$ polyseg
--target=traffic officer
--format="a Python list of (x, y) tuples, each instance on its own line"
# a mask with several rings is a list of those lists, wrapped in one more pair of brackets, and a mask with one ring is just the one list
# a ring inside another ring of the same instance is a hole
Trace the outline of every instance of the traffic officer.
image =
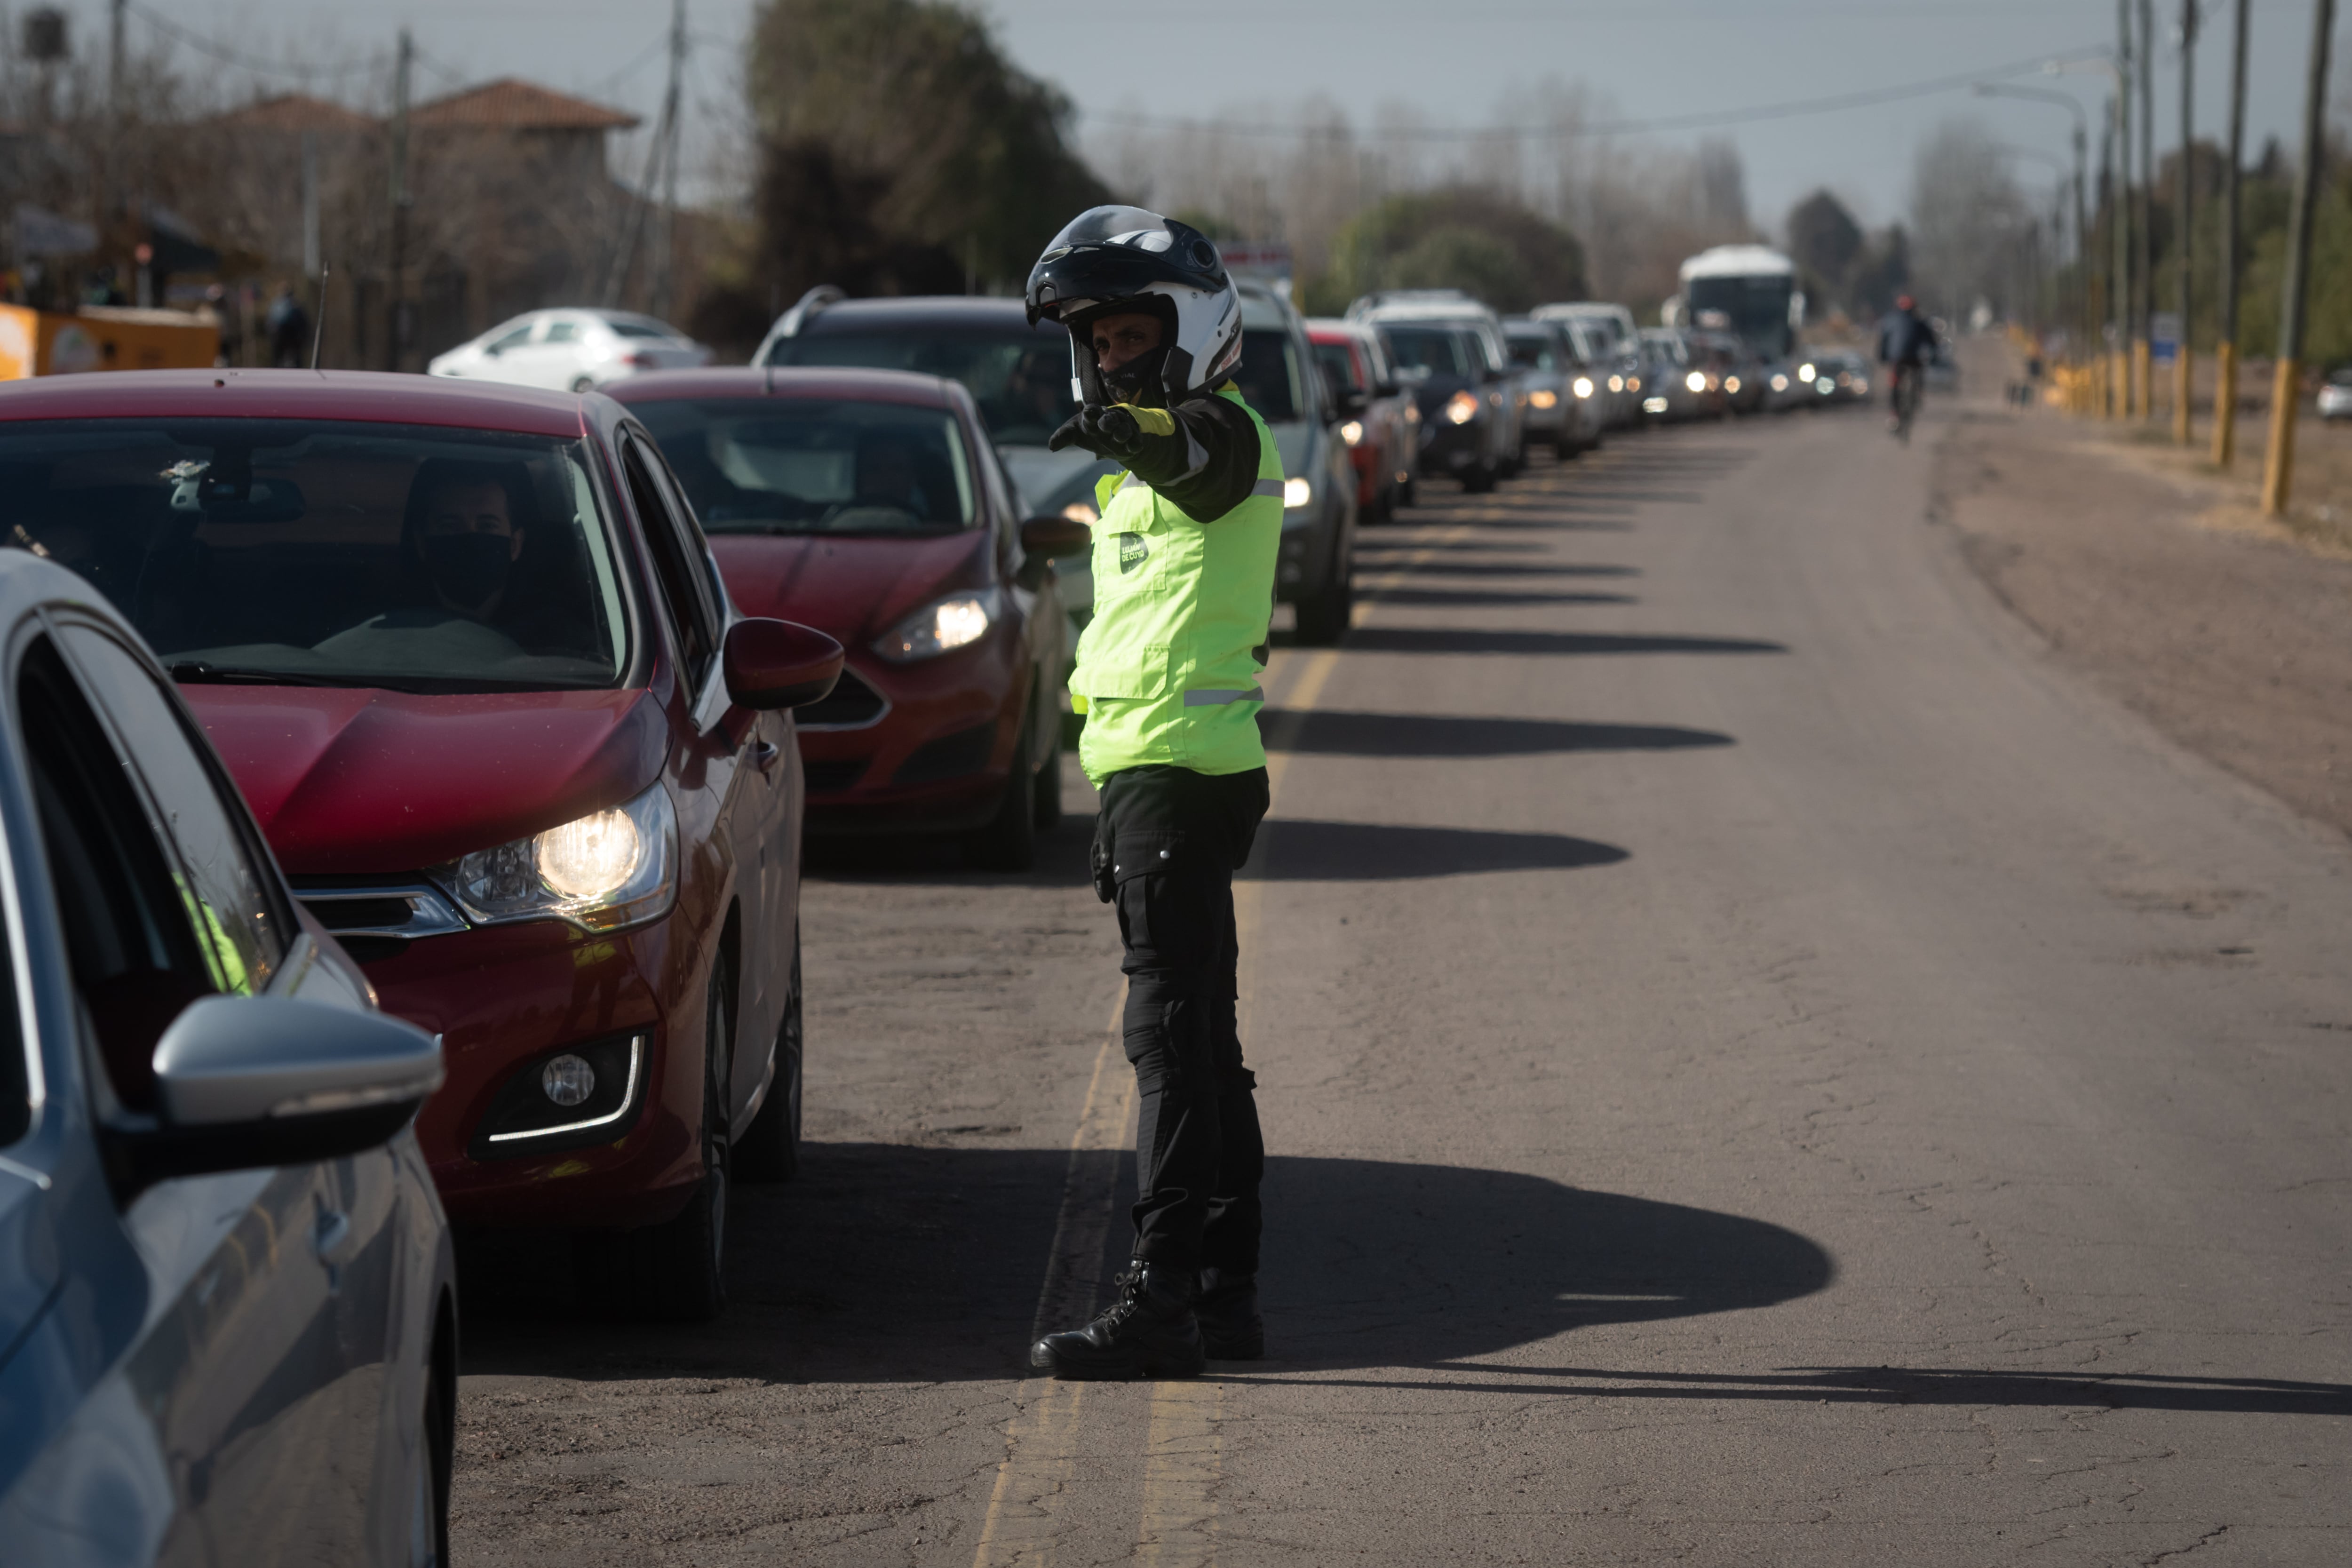
[(1069, 330), (1078, 412), (1050, 437), (1055, 450), (1076, 445), (1122, 466), (1099, 482), (1093, 547), (1094, 616), (1080, 640), (1069, 689), (1087, 717), (1078, 755), (1101, 795), (1093, 854), (1097, 892), (1117, 908), (1129, 985), (1121, 1026), (1139, 1101), (1132, 1262), (1111, 1305), (1087, 1326), (1047, 1335), (1032, 1348), (1032, 1364), (1066, 1380), (1194, 1375), (1207, 1358), (1250, 1359), (1264, 1354), (1256, 1291), (1264, 1153), (1253, 1089), (1236, 1031), (1237, 945), (1232, 885), (1268, 804), (1268, 779), (1256, 721), (1282, 517), (1283, 472), (1274, 439), (1230, 378), (1243, 347), (1239, 300), (1213, 244), (1195, 229), (1136, 207), (1104, 205), (1082, 214), (1051, 242), (1029, 277), (1029, 320), (1052, 319)]

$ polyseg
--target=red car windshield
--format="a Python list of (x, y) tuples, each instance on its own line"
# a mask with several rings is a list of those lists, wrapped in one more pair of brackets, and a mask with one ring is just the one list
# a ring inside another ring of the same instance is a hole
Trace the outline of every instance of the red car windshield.
[(970, 529), (977, 515), (974, 470), (954, 416), (944, 411), (888, 403), (760, 397), (644, 400), (632, 405), (687, 490), (707, 533), (940, 534)]
[(114, 602), (180, 680), (387, 688), (420, 691), (552, 689), (614, 686), (628, 665), (622, 579), (581, 444), (537, 437), (349, 422), (194, 418), (31, 421), (0, 426), (0, 543), (47, 556), (79, 573)]

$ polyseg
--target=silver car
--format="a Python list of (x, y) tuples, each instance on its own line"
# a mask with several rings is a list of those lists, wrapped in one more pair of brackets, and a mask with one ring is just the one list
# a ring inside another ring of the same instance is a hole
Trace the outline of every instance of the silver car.
[(363, 974), (293, 899), (226, 773), (139, 638), (79, 576), (32, 553), (0, 552), (0, 950), (11, 973), (0, 1043), (0, 1561), (34, 1564), (426, 1564), (445, 1560), (457, 1342), (453, 1255), (443, 1215), (408, 1123), (442, 1076), (438, 1040), (378, 1013)]

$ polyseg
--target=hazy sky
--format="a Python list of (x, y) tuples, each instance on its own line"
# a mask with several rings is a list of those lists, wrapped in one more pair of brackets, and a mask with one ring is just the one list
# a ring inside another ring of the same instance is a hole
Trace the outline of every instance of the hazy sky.
[[(1381, 103), (1407, 103), (1433, 124), (1473, 128), (1489, 123), (1504, 94), (1550, 79), (1594, 88), (1629, 121), (1679, 116), (1898, 86), (2106, 47), (2115, 37), (2116, 0), (1186, 0), (985, 1), (1003, 43), (1023, 68), (1059, 84), (1082, 110), (1082, 140), (1111, 114), (1211, 118), (1226, 110), (1259, 114), (1318, 93), (1349, 109), (1362, 125)], [(420, 93), (513, 73), (654, 114), (661, 95), (665, 0), (132, 0), (134, 37), (158, 37), (147, 11), (263, 58), (351, 58), (410, 25), (425, 62)], [(2053, 174), (2046, 156), (2069, 157), (2069, 118), (2053, 106), (1972, 98), (1965, 89), (1874, 106), (1726, 127), (1746, 162), (1752, 211), (1770, 229), (1799, 195), (1827, 184), (1873, 223), (1901, 216), (1908, 206), (1913, 152), (1940, 119), (1973, 112), (2022, 149), (2018, 174), (2030, 188), (2046, 189)], [(2248, 145), (2277, 133), (2292, 142), (2302, 96), (2313, 0), (2252, 0)], [(737, 47), (756, 0), (688, 0), (696, 48), (688, 100), (706, 123), (731, 103)], [(2199, 125), (2214, 132), (2226, 107), (2229, 0), (2208, 0), (2196, 83)], [(2175, 32), (2181, 0), (2158, 0), (2158, 135), (2160, 148), (2178, 138)], [(2095, 171), (2097, 112), (2108, 79), (2091, 69), (2028, 82), (2074, 91), (2092, 112)], [(70, 0), (78, 51), (102, 49), (103, 0)], [(298, 85), (222, 68), (224, 79)], [(1701, 133), (1685, 130), (1652, 139), (1687, 142)], [(1120, 75), (1128, 62), (1143, 62), (1148, 76)]]

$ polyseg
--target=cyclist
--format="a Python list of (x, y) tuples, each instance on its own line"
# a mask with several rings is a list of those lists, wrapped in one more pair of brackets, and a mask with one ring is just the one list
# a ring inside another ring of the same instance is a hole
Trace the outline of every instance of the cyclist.
[(1906, 293), (1896, 298), (1894, 310), (1881, 323), (1877, 356), (1880, 363), (1889, 367), (1890, 431), (1905, 435), (1917, 408), (1924, 367), (1937, 356), (1937, 342), (1933, 327), (1917, 312), (1915, 300)]

